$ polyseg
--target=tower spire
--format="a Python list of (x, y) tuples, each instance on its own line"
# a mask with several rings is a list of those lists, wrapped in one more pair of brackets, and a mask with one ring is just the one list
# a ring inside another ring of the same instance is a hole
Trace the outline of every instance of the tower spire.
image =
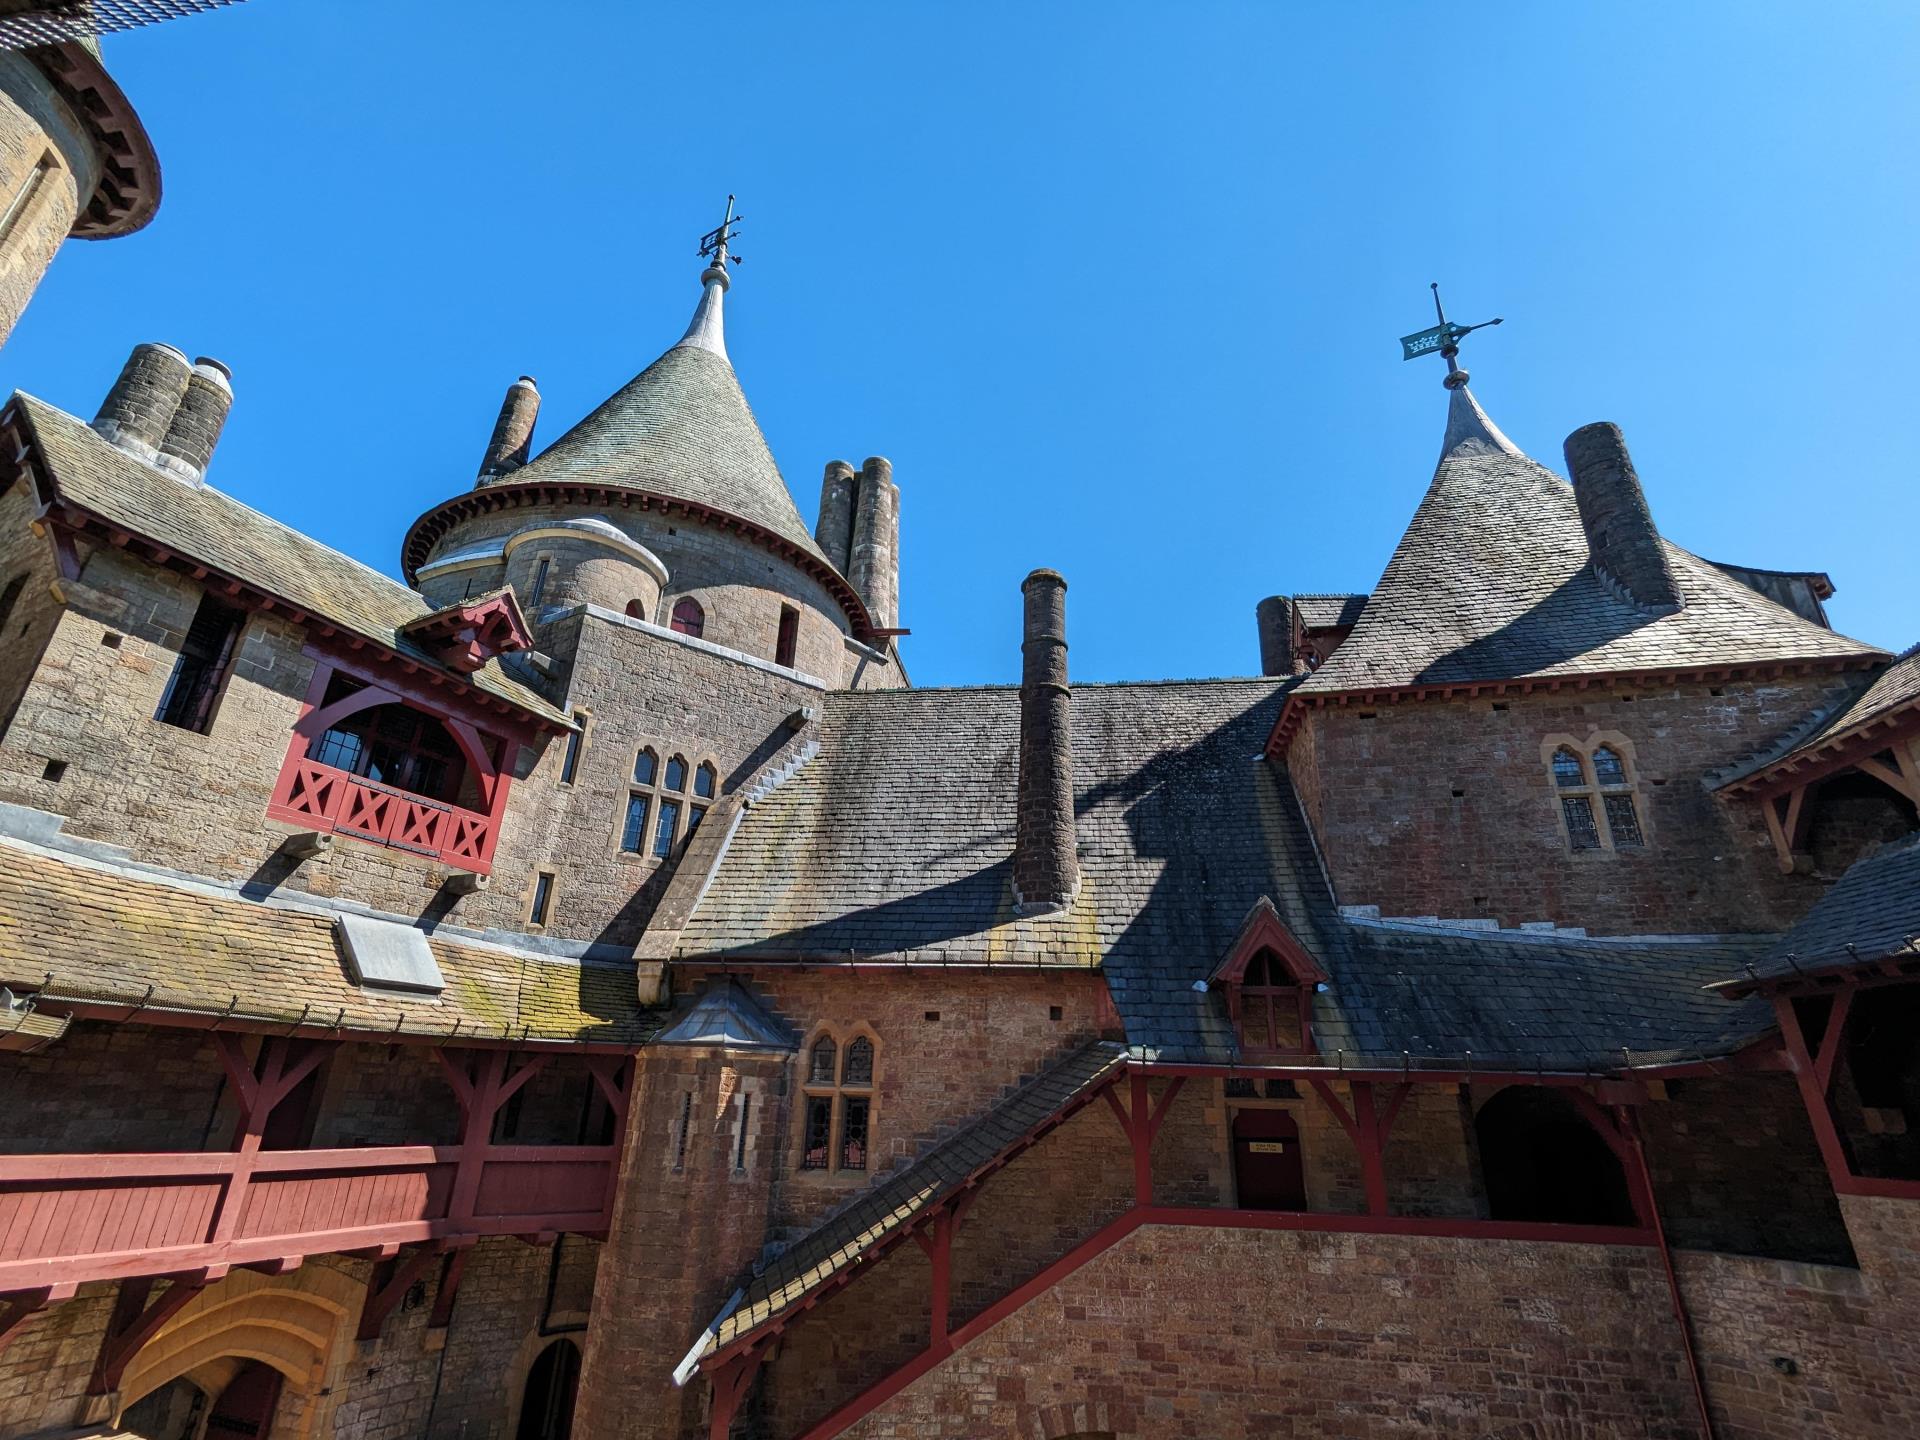
[(1468, 372), (1457, 364), (1460, 339), (1477, 329), (1500, 325), (1504, 320), (1499, 317), (1475, 325), (1463, 326), (1449, 322), (1444, 313), (1437, 282), (1431, 284), (1438, 323), (1432, 328), (1401, 337), (1404, 361), (1437, 351), (1446, 359), (1448, 370), (1443, 383), (1448, 390), (1459, 390), (1468, 384), (1470, 377)]
[(743, 258), (730, 254), (730, 245), (743, 218), (734, 215), (735, 196), (729, 194), (723, 223), (700, 238), (698, 253), (710, 261), (701, 276), (703, 293), (687, 330), (675, 348), (690, 347), (706, 350), (724, 360), (728, 358), (725, 346), (722, 297), (731, 284), (726, 268), (728, 261), (738, 266)]

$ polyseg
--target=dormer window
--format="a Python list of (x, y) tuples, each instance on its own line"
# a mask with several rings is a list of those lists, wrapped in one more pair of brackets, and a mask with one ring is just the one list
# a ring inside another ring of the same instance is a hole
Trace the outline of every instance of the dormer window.
[(1304, 1056), (1315, 1052), (1312, 1030), (1313, 995), (1326, 978), (1323, 969), (1281, 920), (1270, 899), (1262, 897), (1254, 906), (1232, 948), (1211, 977), (1210, 984), (1224, 992), (1229, 1016), (1242, 1051), (1252, 1057), (1275, 1058)]

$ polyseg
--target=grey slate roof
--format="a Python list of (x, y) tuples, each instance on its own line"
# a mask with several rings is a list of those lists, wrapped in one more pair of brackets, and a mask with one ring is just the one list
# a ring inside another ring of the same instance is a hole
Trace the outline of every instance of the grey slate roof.
[(878, 1182), (779, 1255), (745, 1285), (742, 1300), (710, 1336), (707, 1349), (718, 1349), (783, 1312), (844, 1270), (873, 1247), (901, 1237), (908, 1226), (982, 1168), (1004, 1159), (1038, 1128), (1078, 1102), (1092, 1098), (1100, 1083), (1126, 1058), (1123, 1046), (1093, 1041), (1013, 1091), (989, 1111), (909, 1165)]
[(1837, 697), (1828, 705), (1813, 712), (1757, 752), (1703, 777), (1708, 788), (1717, 788), (1737, 782), (1791, 758), (1844, 738), (1899, 710), (1920, 708), (1920, 644), (1901, 653), (1886, 669), (1840, 688)]
[(400, 632), (410, 623), (432, 613), (426, 600), (412, 589), (210, 487), (189, 484), (145, 464), (110, 444), (79, 419), (25, 393), (16, 392), (13, 402), (59, 496), (98, 517), (286, 601), (314, 616), (569, 729), (569, 718), (532, 689), (508, 676), (496, 659), (469, 676), (450, 669), (431, 650)]
[(1284, 770), (1258, 757), (1291, 681), (1267, 679), (1080, 686), (1073, 691), (1074, 761), (1082, 882), (1073, 907), (1060, 917), (1014, 918), (1008, 876), (1017, 767), (1018, 691), (1011, 688), (840, 693), (823, 697), (818, 756), (776, 791), (748, 809), (676, 947), (676, 958), (885, 958), (908, 964), (1101, 966), (1135, 1053), (1148, 1060), (1230, 1064), (1238, 1058), (1219, 994), (1193, 988), (1213, 973), (1262, 896), (1329, 973), (1331, 988), (1316, 999), (1316, 1037), (1327, 1063), (1457, 1060), (1470, 1051), (1478, 1064), (1608, 1069), (1736, 1049), (1767, 1029), (1765, 1007), (1740, 1009), (1701, 993), (1701, 986), (1765, 947), (1769, 936), (1719, 941), (1586, 941), (1497, 934), (1399, 931), (1340, 918)]
[(1356, 624), (1370, 597), (1364, 593), (1343, 594), (1306, 594), (1293, 596), (1292, 601), (1303, 626), (1308, 629), (1333, 628)]
[(700, 345), (677, 344), (526, 465), (486, 483), (508, 485), (580, 482), (631, 487), (696, 503), (755, 523), (825, 560), (802, 519), (727, 359)]
[(1873, 966), (1884, 960), (1920, 961), (1920, 833), (1916, 833), (1856, 862), (1798, 924), (1739, 974), (1723, 975), (1719, 988), (1740, 994), (1759, 981), (1781, 979), (1800, 974)]
[(1755, 662), (1870, 657), (1884, 653), (1807, 621), (1676, 546), (1666, 546), (1685, 604), (1676, 614), (1651, 615), (1618, 595), (1594, 572), (1571, 485), (1513, 448), (1463, 388), (1451, 393), (1447, 444), (1428, 491), (1351, 634), (1300, 690), (1303, 695), (1424, 685)]

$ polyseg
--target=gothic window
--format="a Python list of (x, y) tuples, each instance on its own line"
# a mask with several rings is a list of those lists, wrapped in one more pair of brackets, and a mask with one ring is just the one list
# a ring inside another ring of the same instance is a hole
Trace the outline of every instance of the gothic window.
[(1602, 743), (1589, 750), (1563, 743), (1550, 755), (1549, 766), (1569, 846), (1574, 850), (1627, 849), (1644, 847), (1645, 841), (1639, 817), (1633, 777), (1628, 758), (1613, 745)]
[(211, 727), (214, 711), (230, 670), (237, 643), (245, 623), (245, 613), (203, 595), (191, 621), (155, 716), (158, 721), (204, 735)]
[(684, 597), (675, 603), (671, 612), (671, 630), (698, 638), (704, 634), (704, 612), (699, 602), (691, 597)]
[(869, 1170), (876, 1064), (874, 1042), (865, 1036), (855, 1036), (842, 1047), (831, 1034), (822, 1034), (807, 1051), (802, 1093), (801, 1169), (857, 1173)]
[(649, 745), (637, 752), (621, 825), (620, 848), (625, 853), (665, 859), (672, 855), (677, 845), (692, 835), (707, 812), (717, 781), (717, 768), (704, 759), (694, 768), (683, 754), (670, 753), (663, 765), (656, 750)]

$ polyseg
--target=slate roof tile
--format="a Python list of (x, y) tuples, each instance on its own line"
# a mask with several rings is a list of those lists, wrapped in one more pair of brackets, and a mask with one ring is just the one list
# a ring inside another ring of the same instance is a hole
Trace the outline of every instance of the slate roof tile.
[(1740, 993), (1752, 988), (1757, 981), (1786, 978), (1797, 974), (1871, 967), (1884, 960), (1920, 960), (1920, 832), (1858, 860), (1791, 930), (1738, 974), (1723, 972), (1720, 988)]
[(1301, 688), (1302, 695), (1438, 684), (1691, 667), (1726, 663), (1868, 658), (1884, 653), (1804, 619), (1675, 545), (1665, 547), (1686, 604), (1674, 614), (1650, 614), (1610, 588), (1594, 571), (1571, 485), (1511, 446), (1486, 420), (1468, 391), (1451, 392), (1448, 448), (1422, 501), (1351, 634)]
[(89, 513), (286, 601), (316, 617), (535, 714), (571, 728), (568, 717), (538, 693), (505, 673), (497, 659), (470, 675), (448, 669), (431, 649), (400, 632), (432, 611), (425, 599), (412, 589), (210, 487), (189, 484), (145, 464), (108, 443), (83, 422), (27, 394), (16, 392), (14, 402), (60, 496)]
[(1703, 777), (1708, 788), (1720, 788), (1768, 769), (1782, 762), (1843, 739), (1895, 711), (1920, 706), (1920, 643), (1899, 654), (1886, 668), (1842, 686), (1833, 700), (1816, 710), (1755, 753)]

